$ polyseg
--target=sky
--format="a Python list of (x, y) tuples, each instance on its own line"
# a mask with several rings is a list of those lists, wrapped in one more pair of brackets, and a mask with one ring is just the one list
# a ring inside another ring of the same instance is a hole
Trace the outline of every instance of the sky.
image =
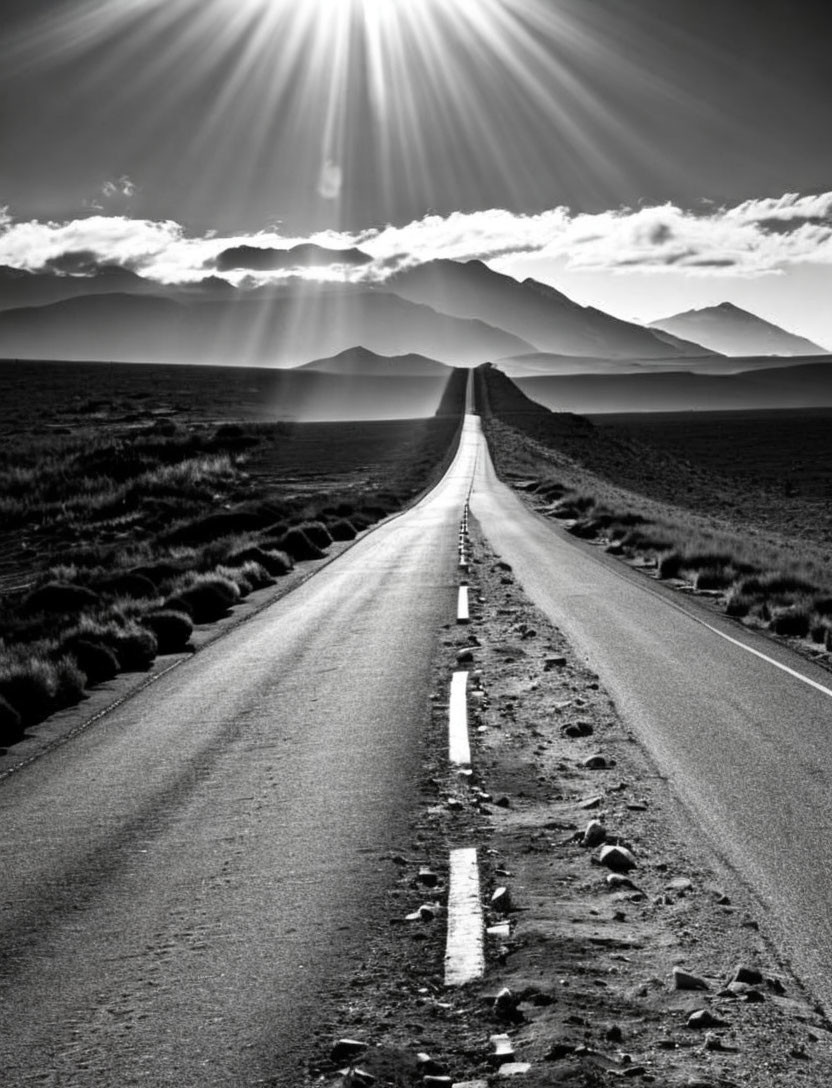
[(832, 348), (832, 142), (828, 138), (832, 75), (828, 54), (832, 9), (804, 0), (3, 0), (4, 29), (0, 58), (0, 264), (37, 269), (80, 253), (167, 280), (200, 278), (211, 255), (237, 241), (284, 247), (310, 238), (336, 247), (358, 244), (389, 267), (390, 259), (481, 258), (500, 272), (550, 283), (580, 301), (640, 321), (727, 299)]

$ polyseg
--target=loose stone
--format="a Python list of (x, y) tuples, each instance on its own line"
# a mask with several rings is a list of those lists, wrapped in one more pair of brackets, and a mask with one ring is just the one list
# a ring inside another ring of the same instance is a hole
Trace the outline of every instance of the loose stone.
[(491, 897), (491, 907), (501, 913), (508, 913), (512, 907), (510, 894), (508, 888), (501, 886), (496, 889)]
[(344, 1038), (337, 1041), (333, 1046), (330, 1052), (330, 1059), (334, 1062), (339, 1062), (357, 1057), (367, 1051), (369, 1044), (365, 1042), (352, 1039)]
[(692, 890), (693, 886), (692, 881), (685, 877), (678, 877), (671, 880), (665, 887), (669, 890), (683, 893)]
[(592, 820), (588, 822), (582, 838), (582, 845), (586, 848), (593, 848), (604, 842), (606, 838), (606, 830), (603, 824), (597, 820)]
[(522, 1020), (522, 1014), (519, 1013), (518, 1006), (518, 997), (507, 987), (503, 987), (496, 996), (494, 1000), (493, 1006), (495, 1014), (503, 1020), (512, 1021)]
[(734, 983), (741, 983), (753, 986), (762, 984), (764, 980), (762, 972), (755, 968), (742, 965), (738, 965), (731, 980)]
[(628, 888), (637, 891), (641, 890), (627, 877), (617, 873), (611, 873), (606, 877), (606, 881), (609, 887), (614, 888)]
[(583, 760), (583, 766), (587, 769), (595, 770), (606, 769), (611, 766), (610, 762), (601, 754), (594, 754)]
[(431, 921), (436, 917), (437, 909), (435, 905), (423, 904), (414, 912), (407, 915), (405, 921), (416, 922), (414, 921), (425, 922)]
[(514, 1057), (515, 1052), (508, 1034), (496, 1034), (489, 1037), (494, 1050), (491, 1056), (493, 1062), (498, 1065), (501, 1065), (511, 1061)]
[(441, 1077), (445, 1075), (446, 1071), (445, 1066), (425, 1052), (419, 1052), (416, 1057), (417, 1065), (421, 1073), (425, 1076)]
[(580, 721), (566, 725), (562, 729), (563, 735), (572, 738), (578, 738), (590, 736), (595, 732), (590, 722)]
[(680, 990), (706, 990), (709, 988), (707, 982), (702, 978), (684, 970), (679, 967), (673, 967), (673, 976), (674, 988)]
[(601, 848), (599, 859), (601, 864), (617, 872), (626, 872), (636, 867), (637, 863), (635, 857), (627, 848), (620, 846), (612, 846), (608, 845)]
[(565, 666), (567, 663), (566, 657), (562, 655), (556, 655), (545, 658), (544, 663), (544, 671), (548, 671)]
[(694, 1011), (688, 1018), (687, 1027), (695, 1029), (703, 1029), (723, 1027), (729, 1026), (727, 1022), (715, 1016), (707, 1009), (702, 1009)]

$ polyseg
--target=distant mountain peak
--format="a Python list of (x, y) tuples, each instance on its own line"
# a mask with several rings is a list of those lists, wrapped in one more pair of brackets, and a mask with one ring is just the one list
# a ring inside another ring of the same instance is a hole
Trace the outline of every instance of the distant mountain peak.
[(327, 358), (314, 360), (297, 368), (301, 370), (340, 374), (360, 374), (366, 376), (442, 377), (447, 377), (452, 368), (434, 359), (415, 353), (391, 356), (381, 354), (361, 345), (356, 345)]
[(789, 332), (774, 324), (727, 301), (718, 304), (690, 310), (651, 322), (649, 327), (677, 336), (689, 337), (709, 348), (730, 356), (758, 356), (763, 355), (796, 356), (826, 354), (826, 350), (812, 341)]

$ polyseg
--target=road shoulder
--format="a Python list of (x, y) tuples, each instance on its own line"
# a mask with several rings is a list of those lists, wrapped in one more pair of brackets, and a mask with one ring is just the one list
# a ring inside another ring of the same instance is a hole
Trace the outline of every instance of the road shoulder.
[[(602, 1084), (620, 1078), (665, 1085), (821, 1085), (832, 1081), (832, 1028), (766, 939), (765, 912), (732, 874), (719, 865), (619, 716), (596, 676), (523, 594), (508, 565), (492, 552), (472, 520), (471, 623), (443, 631), (437, 651), (432, 721), (421, 785), (423, 802), (408, 843), (392, 859), (396, 880), (389, 893), (389, 917), (374, 934), (371, 953), (360, 971), (330, 1003), (331, 1012), (316, 1042), (304, 1083), (356, 1083), (329, 1054), (338, 1037), (352, 1037), (366, 1045), (354, 1064), (382, 1084), (421, 1085), (429, 1075), (449, 1078), (435, 1083), (501, 1083), (513, 1072), (523, 1085)], [(488, 936), (486, 977), (463, 987), (445, 988), (442, 971), (448, 854), (460, 845), (478, 848)], [(467, 776), (447, 763), (447, 710), (451, 675), (458, 667), (481, 673), (482, 696), (469, 701), (473, 772)], [(498, 1059), (492, 1037), (507, 1035), (512, 1061)], [(604, 847), (624, 848), (636, 862), (633, 868), (605, 853)], [(508, 903), (490, 903), (498, 885), (508, 890)]]

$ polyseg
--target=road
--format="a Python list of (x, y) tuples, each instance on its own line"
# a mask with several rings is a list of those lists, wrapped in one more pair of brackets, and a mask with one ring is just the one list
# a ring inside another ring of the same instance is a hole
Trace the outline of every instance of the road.
[(295, 591), (202, 651), (74, 739), (0, 782), (0, 1004), (4, 1010), (0, 1054), (3, 1084), (102, 1087), (163, 1084), (179, 1088), (297, 1083), (297, 1056), (309, 1043), (317, 996), (338, 989), (367, 950), (369, 921), (390, 917), (382, 898), (394, 879), (392, 862), (380, 860), (391, 850), (409, 852), (408, 819), (414, 809), (429, 704), (431, 662), (442, 625), (455, 621), (458, 525), (477, 449), (476, 428), (469, 420), (456, 459), (439, 485), (411, 511), (380, 526)]
[(828, 1009), (832, 1010), (832, 870), (824, 839), (832, 827), (832, 676), (770, 640), (750, 632), (565, 533), (555, 523), (531, 511), (514, 492), (498, 481), (485, 446), (478, 457), (471, 509), (493, 546), (512, 566), (526, 593), (583, 653), (658, 766), (718, 852), (752, 889), (770, 918), (777, 943)]
[[(588, 657), (630, 723), (715, 846), (760, 896), (798, 970), (832, 1008), (832, 879), (824, 845), (829, 822), (832, 706), (828, 674), (631, 571), (533, 513), (496, 478), (475, 417), (468, 416), (458, 457), (436, 489), (411, 511), (378, 528), (292, 593), (213, 644), (77, 737), (0, 782), (0, 839), (4, 868), (0, 900), (0, 999), (5, 1013), (0, 1052), (4, 1084), (93, 1087), (292, 1084), (297, 1057), (308, 1043), (318, 994), (337, 989), (366, 950), (368, 920), (384, 917), (383, 896), (393, 876), (385, 853), (405, 848), (429, 706), (430, 664), (440, 627), (455, 617), (457, 519), (473, 477), (472, 511), (530, 596)], [(802, 679), (749, 652), (748, 647), (806, 676)]]

